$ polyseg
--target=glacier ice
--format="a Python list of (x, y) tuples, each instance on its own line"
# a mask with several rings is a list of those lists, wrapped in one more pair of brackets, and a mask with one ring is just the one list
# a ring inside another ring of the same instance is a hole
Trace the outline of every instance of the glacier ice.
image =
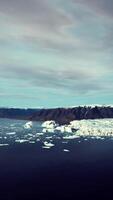
[(84, 136), (101, 136), (99, 137), (106, 136), (113, 136), (113, 119), (98, 119), (94, 120), (75, 120), (71, 122), (70, 121), (71, 127), (79, 129), (76, 132), (77, 135)]
[(65, 136), (62, 138), (67, 139), (71, 139), (78, 136), (83, 136), (98, 137), (104, 137), (108, 136), (111, 137), (113, 136), (113, 119), (93, 119), (91, 120), (75, 120), (70, 122), (70, 124), (66, 125), (56, 126), (58, 125), (54, 122), (56, 121), (47, 121), (43, 123), (42, 127), (46, 127), (43, 130), (43, 132), (47, 133), (48, 132), (54, 133), (54, 132), (58, 131), (62, 133), (70, 133), (74, 135)]

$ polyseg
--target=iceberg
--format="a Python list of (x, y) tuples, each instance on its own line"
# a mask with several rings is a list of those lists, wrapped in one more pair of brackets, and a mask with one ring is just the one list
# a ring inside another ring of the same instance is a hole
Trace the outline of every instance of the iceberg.
[(52, 147), (55, 146), (55, 145), (46, 141), (45, 140), (44, 145), (48, 147)]
[(28, 121), (30, 122), (27, 122), (24, 126), (25, 129), (31, 129), (33, 125), (32, 121)]
[(45, 121), (42, 125), (43, 128), (49, 129), (53, 128), (52, 129), (56, 127), (57, 125), (55, 121), (51, 120), (49, 121)]
[(109, 136), (113, 137), (113, 119), (97, 119), (95, 120), (83, 120), (77, 121), (79, 120), (75, 121), (75, 120), (71, 122), (70, 123), (71, 127), (79, 129), (76, 132), (77, 135), (84, 136), (91, 136), (95, 137), (99, 136), (97, 137)]
[(61, 132), (62, 133), (67, 132), (68, 133), (72, 133), (72, 129), (70, 125), (64, 125), (56, 127), (55, 131), (56, 130), (57, 130)]
[(42, 132), (45, 133), (49, 132), (54, 133), (55, 131), (55, 127), (56, 129), (57, 125), (55, 121), (51, 120), (52, 121), (46, 121), (42, 124), (43, 130)]

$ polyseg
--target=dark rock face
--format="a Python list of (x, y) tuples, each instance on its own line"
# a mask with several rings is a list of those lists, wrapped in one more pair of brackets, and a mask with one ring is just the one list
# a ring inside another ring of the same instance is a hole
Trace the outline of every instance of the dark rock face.
[(26, 109), (12, 108), (0, 108), (0, 118), (4, 118), (19, 119), (29, 119), (33, 114), (34, 113), (39, 110), (33, 109)]
[(97, 106), (93, 107), (89, 106), (78, 106), (80, 107), (66, 108), (62, 108), (44, 109), (23, 109), (5, 108), (0, 108), (0, 118), (5, 118), (22, 119), (38, 121), (54, 120), (59, 123), (62, 124), (68, 123), (73, 120), (90, 119), (98, 119), (109, 118), (113, 118), (113, 107), (107, 106)]
[(57, 122), (61, 124), (66, 123), (68, 123), (73, 120), (90, 119), (98, 119), (109, 118), (113, 118), (113, 108), (109, 107), (99, 107), (95, 106), (94, 108), (90, 107), (78, 107), (65, 109), (65, 108), (47, 109), (43, 109), (33, 114), (34, 115), (30, 118), (37, 121), (50, 120), (55, 120)]

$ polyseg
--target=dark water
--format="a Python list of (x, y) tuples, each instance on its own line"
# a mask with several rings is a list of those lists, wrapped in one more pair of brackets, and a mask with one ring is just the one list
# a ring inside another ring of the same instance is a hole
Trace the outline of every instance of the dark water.
[[(0, 199), (6, 199), (10, 200), (15, 199), (36, 199), (41, 200), (58, 199), (91, 199), (112, 199), (113, 195), (113, 141), (111, 138), (107, 138), (104, 140), (100, 140), (87, 138), (77, 138), (73, 140), (64, 140), (58, 136), (52, 138), (52, 142), (55, 146), (49, 149), (42, 148), (43, 146), (43, 141), (47, 140), (47, 138), (43, 136), (38, 136), (39, 140), (33, 144), (28, 142), (22, 143), (16, 143), (15, 141), (18, 137), (23, 139), (27, 135), (29, 131), (24, 129), (23, 136), (19, 133), (22, 131), (22, 122), (18, 121), (13, 121), (14, 126), (13, 127), (14, 131), (16, 131), (16, 136), (7, 136), (6, 127), (8, 131), (12, 131), (11, 127), (12, 121), (6, 120), (1, 120), (1, 142), (10, 144), (7, 146), (1, 146), (0, 149)], [(35, 136), (36, 127), (32, 130)], [(69, 152), (66, 152), (63, 150), (68, 148)], [(38, 140), (36, 135), (34, 141)], [(17, 127), (20, 127), (20, 132)], [(7, 126), (5, 124), (6, 122)]]

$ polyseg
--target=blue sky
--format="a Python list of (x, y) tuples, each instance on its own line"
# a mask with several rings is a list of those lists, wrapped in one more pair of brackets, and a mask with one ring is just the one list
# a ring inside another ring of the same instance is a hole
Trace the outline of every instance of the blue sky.
[(113, 104), (113, 19), (113, 0), (64, 0), (1, 0), (0, 3), (0, 107), (44, 107), (71, 106), (83, 104)]

